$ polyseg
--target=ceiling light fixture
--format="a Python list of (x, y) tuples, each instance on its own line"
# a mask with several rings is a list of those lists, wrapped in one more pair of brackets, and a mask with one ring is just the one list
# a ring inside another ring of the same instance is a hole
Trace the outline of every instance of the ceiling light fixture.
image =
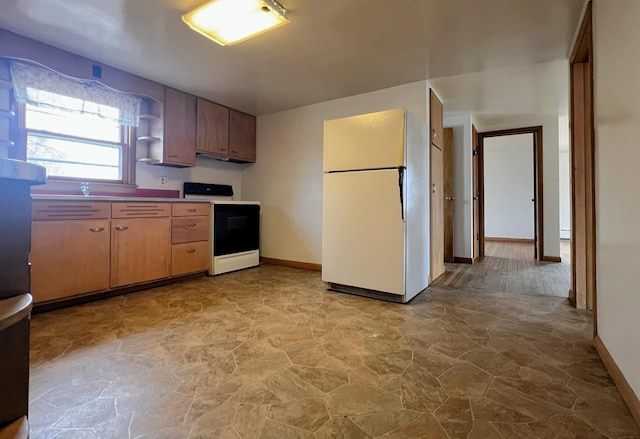
[(281, 5), (274, 0), (212, 0), (182, 16), (183, 21), (197, 32), (223, 46), (232, 45), (288, 23), (287, 12)]

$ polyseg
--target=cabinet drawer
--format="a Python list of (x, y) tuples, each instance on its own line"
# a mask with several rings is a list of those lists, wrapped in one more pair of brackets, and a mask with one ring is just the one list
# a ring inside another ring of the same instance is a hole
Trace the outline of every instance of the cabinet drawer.
[(112, 218), (133, 218), (156, 217), (166, 217), (170, 216), (171, 209), (170, 207), (170, 203), (157, 203), (137, 202), (129, 203), (122, 202), (118, 203), (112, 203), (111, 214)]
[(172, 203), (172, 216), (209, 216), (211, 209), (211, 203)]
[(171, 275), (176, 276), (184, 274), (209, 270), (211, 255), (209, 249), (209, 241), (203, 241), (201, 242), (185, 243), (172, 245), (172, 262)]
[(74, 201), (32, 201), (32, 220), (52, 220), (75, 219), (108, 219), (110, 212), (110, 203), (98, 202)]
[(172, 231), (171, 235), (173, 244), (179, 243), (201, 241), (208, 241), (210, 234), (210, 219), (207, 217), (183, 217), (181, 218), (172, 218)]

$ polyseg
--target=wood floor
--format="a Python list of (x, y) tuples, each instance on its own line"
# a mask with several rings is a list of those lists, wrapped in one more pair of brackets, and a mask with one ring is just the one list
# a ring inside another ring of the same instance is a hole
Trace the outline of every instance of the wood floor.
[(537, 262), (534, 257), (534, 245), (527, 243), (503, 242), (486, 241), (485, 252), (486, 256), (474, 264), (446, 264), (446, 272), (434, 282), (435, 285), (448, 286), (468, 290), (488, 290), (518, 294), (525, 294), (567, 297), (570, 286), (571, 271), (569, 258), (570, 248), (570, 242), (562, 240), (561, 245), (561, 263)]

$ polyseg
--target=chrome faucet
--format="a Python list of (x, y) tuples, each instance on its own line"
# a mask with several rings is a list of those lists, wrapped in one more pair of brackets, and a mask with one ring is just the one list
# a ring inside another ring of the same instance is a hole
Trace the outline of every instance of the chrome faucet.
[(89, 182), (81, 182), (81, 185), (80, 183), (81, 190), (84, 196), (89, 196), (90, 192)]

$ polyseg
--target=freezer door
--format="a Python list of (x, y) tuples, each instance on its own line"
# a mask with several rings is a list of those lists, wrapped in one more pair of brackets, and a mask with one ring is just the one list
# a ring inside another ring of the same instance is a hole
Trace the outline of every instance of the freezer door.
[(405, 228), (400, 196), (399, 177), (401, 173), (397, 170), (364, 171), (324, 174), (323, 185), (323, 232), (322, 277), (324, 281), (400, 295), (404, 295)]
[(404, 149), (405, 109), (396, 109), (386, 111), (332, 120), (325, 121), (324, 128), (323, 168), (325, 172), (351, 170), (390, 168), (405, 166)]

